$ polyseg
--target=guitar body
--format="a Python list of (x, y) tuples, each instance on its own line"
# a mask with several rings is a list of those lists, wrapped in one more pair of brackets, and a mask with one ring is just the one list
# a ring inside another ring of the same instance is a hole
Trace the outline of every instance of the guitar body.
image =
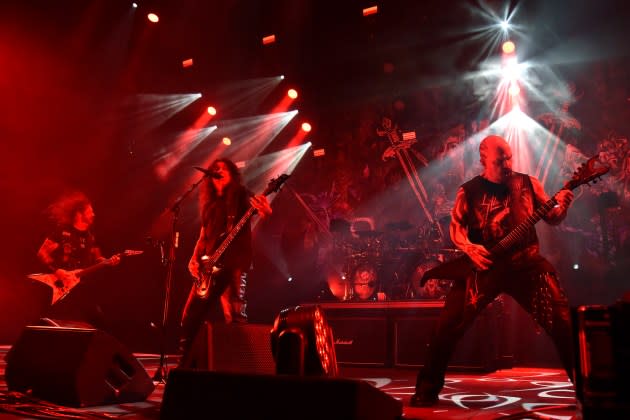
[[(52, 294), (51, 305), (53, 305), (66, 296), (79, 282), (78, 276), (76, 282), (68, 282), (64, 283), (59, 277), (52, 273), (48, 274), (44, 273), (36, 273), (26, 276), (29, 278), (38, 281), (47, 285), (52, 289)], [(75, 272), (75, 273), (80, 270), (76, 270)]]
[(424, 286), (427, 281), (433, 279), (438, 279), (458, 281), (463, 281), (472, 273), (474, 266), (471, 259), (466, 255), (462, 255), (438, 265), (426, 271), (423, 275), (420, 281), (420, 285)]
[(214, 280), (215, 278), (221, 270), (221, 269), (211, 257), (205, 255), (200, 258), (199, 277), (195, 279), (194, 285), (197, 296), (201, 298), (206, 298), (214, 285)]
[[(48, 285), (52, 290), (51, 306), (67, 296), (74, 287), (79, 283), (81, 278), (101, 269), (106, 266), (110, 266), (113, 256), (84, 269), (78, 269), (69, 272), (74, 274), (74, 280), (63, 280), (53, 273), (36, 273), (27, 275), (27, 278), (35, 280)], [(143, 254), (143, 251), (135, 250), (125, 250), (125, 251), (115, 255), (121, 258), (128, 256)]]

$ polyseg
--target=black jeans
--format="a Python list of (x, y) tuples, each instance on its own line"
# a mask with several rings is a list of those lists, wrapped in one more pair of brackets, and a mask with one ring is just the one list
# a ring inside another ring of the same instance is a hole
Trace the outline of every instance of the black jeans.
[[(555, 273), (542, 269), (540, 265), (533, 265), (518, 270), (514, 270), (506, 267), (493, 269), (480, 273), (475, 280), (471, 280), (468, 290), (468, 299), (466, 299), (467, 289), (465, 282), (456, 282), (448, 293), (444, 307), (433, 334), (425, 364), (418, 374), (415, 393), (427, 395), (437, 395), (443, 387), (445, 374), (449, 360), (457, 343), (471, 325), (479, 313), (501, 293), (510, 294), (552, 338), (568, 376), (573, 381), (573, 359), (570, 312), (566, 295), (559, 285)], [(477, 297), (476, 305), (470, 303), (471, 294)]]
[(240, 269), (230, 269), (224, 268), (213, 278), (213, 282), (210, 292), (204, 297), (199, 297), (195, 291), (195, 287), (192, 287), (182, 314), (181, 325), (180, 343), (179, 347), (182, 354), (186, 356), (199, 329), (205, 321), (210, 319), (214, 311), (221, 309), (225, 322), (247, 322), (245, 293), (247, 281), (247, 272)]

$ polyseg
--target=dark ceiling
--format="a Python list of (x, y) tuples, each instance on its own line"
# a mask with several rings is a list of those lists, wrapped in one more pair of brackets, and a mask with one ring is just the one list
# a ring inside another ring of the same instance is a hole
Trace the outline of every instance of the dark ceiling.
[[(382, 2), (351, 0), (232, 0), (218, 1), (196, 0), (166, 0), (140, 1), (132, 21), (125, 20), (131, 10), (131, 1), (109, 0), (90, 1), (80, 0), (32, 0), (4, 2), (11, 12), (4, 15), (14, 25), (27, 26), (35, 39), (46, 40), (47, 47), (80, 59), (91, 73), (103, 72), (109, 75), (118, 71), (104, 53), (115, 53), (120, 65), (132, 73), (125, 88), (145, 92), (211, 92), (221, 85), (231, 81), (282, 74), (303, 92), (304, 106), (320, 107), (385, 95), (409, 93), (439, 77), (458, 79), (464, 71), (476, 69), (486, 55), (497, 54), (495, 49), (486, 50), (486, 39), (475, 37), (489, 21), (480, 11), (493, 10), (500, 14), (507, 10), (515, 11), (514, 22), (521, 25), (524, 33), (513, 36), (529, 57), (544, 56), (569, 40), (612, 49), (623, 47), (627, 12), (624, 2), (610, 1), (479, 1), (393, 0)], [(378, 3), (380, 13), (363, 18), (361, 9)], [(162, 17), (158, 25), (152, 25), (145, 19), (148, 11), (155, 11)], [(261, 44), (262, 36), (274, 33), (278, 42), (267, 46)], [(196, 64), (191, 68), (182, 69), (181, 60), (193, 57)], [(75, 55), (77, 44), (98, 54)]]

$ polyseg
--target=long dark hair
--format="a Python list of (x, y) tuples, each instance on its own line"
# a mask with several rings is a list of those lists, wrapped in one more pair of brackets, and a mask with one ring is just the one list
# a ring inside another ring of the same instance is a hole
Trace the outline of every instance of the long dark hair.
[(61, 196), (46, 208), (46, 213), (52, 222), (59, 225), (71, 225), (74, 221), (75, 215), (79, 212), (84, 211), (91, 203), (87, 196), (82, 191), (70, 191), (61, 195)]
[[(242, 177), (238, 168), (234, 162), (226, 158), (220, 158), (212, 162), (208, 168), (212, 173), (216, 169), (216, 165), (220, 162), (224, 163), (231, 176), (231, 180), (224, 191), (224, 195), (228, 208), (234, 205), (238, 198), (238, 194), (242, 189)], [(207, 224), (213, 209), (217, 201), (217, 192), (210, 177), (204, 183), (199, 195), (200, 201), (200, 210), (203, 223)]]

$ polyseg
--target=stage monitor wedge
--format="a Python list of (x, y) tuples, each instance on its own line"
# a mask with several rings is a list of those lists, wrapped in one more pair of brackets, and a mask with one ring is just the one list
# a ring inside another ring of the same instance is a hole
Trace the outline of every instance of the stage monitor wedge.
[(122, 344), (109, 334), (95, 328), (75, 328), (48, 326), (27, 326), (7, 354), (5, 376), (9, 390), (25, 393), (29, 393), (35, 397), (65, 406), (81, 407), (143, 401), (155, 390), (153, 382), (140, 362)]
[(173, 369), (169, 373), (159, 417), (163, 420), (186, 419), (226, 419), (323, 420), (389, 420), (400, 419), (402, 415), (402, 402), (364, 381), (342, 378), (288, 375), (248, 374), (225, 372), (217, 372), (188, 369)]

